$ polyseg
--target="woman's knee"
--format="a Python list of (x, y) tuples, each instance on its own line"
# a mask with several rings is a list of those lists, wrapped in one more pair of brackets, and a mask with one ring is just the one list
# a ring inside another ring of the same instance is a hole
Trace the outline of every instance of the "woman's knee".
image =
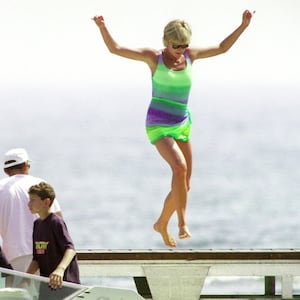
[(187, 174), (187, 165), (184, 161), (180, 160), (176, 162), (172, 167), (174, 175), (176, 175), (182, 177), (182, 176), (186, 178)]

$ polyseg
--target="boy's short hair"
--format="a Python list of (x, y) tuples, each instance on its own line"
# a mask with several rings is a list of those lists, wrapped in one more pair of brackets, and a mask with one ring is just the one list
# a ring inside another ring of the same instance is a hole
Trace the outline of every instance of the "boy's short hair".
[(53, 187), (49, 184), (45, 182), (39, 182), (41, 183), (31, 186), (28, 192), (31, 195), (36, 195), (42, 199), (40, 200), (43, 200), (47, 198), (49, 198), (51, 202), (50, 203), (52, 204), (56, 196)]

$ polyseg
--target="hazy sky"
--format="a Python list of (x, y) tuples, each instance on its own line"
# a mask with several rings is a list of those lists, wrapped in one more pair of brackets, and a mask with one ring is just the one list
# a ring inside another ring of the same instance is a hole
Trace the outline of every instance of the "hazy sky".
[(193, 37), (191, 45), (206, 46), (218, 43), (236, 28), (240, 24), (242, 13), (245, 9), (255, 10), (256, 14), (247, 30), (234, 47), (225, 55), (196, 62), (193, 72), (203, 80), (228, 80), (285, 82), (300, 83), (300, 17), (300, 0), (184, 0), (153, 0), (149, 1), (137, 0), (47, 0), (1, 0), (0, 11), (0, 35), (1, 39), (0, 56), (0, 86), (13, 87), (30, 84), (31, 85), (53, 84), (57, 85), (116, 84), (132, 82), (144, 82), (149, 80), (150, 72), (145, 64), (111, 55), (104, 46), (97, 27), (90, 19), (96, 14), (103, 15), (114, 38), (120, 43), (128, 46), (162, 48), (162, 29), (168, 21), (175, 18), (182, 18), (189, 22), (193, 31)]

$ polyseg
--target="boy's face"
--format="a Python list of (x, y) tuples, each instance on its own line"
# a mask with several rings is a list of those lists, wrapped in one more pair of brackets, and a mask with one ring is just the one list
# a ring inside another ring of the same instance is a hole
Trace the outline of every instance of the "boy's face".
[(47, 199), (42, 200), (40, 197), (34, 194), (30, 194), (29, 197), (29, 199), (28, 206), (32, 214), (33, 213), (37, 213), (44, 212), (47, 208), (48, 210), (47, 203)]

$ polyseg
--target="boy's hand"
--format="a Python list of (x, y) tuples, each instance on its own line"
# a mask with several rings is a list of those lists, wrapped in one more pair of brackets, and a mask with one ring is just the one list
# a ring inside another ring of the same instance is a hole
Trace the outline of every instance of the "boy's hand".
[[(31, 280), (27, 278), (23, 278), (21, 282), (18, 285), (17, 283), (17, 288), (24, 289), (28, 289), (29, 285), (30, 287)], [(11, 285), (8, 286), (13, 286), (13, 276), (11, 276)]]
[(61, 288), (62, 288), (62, 285), (64, 273), (64, 269), (60, 267), (56, 269), (51, 273), (49, 277), (49, 285), (52, 289)]

